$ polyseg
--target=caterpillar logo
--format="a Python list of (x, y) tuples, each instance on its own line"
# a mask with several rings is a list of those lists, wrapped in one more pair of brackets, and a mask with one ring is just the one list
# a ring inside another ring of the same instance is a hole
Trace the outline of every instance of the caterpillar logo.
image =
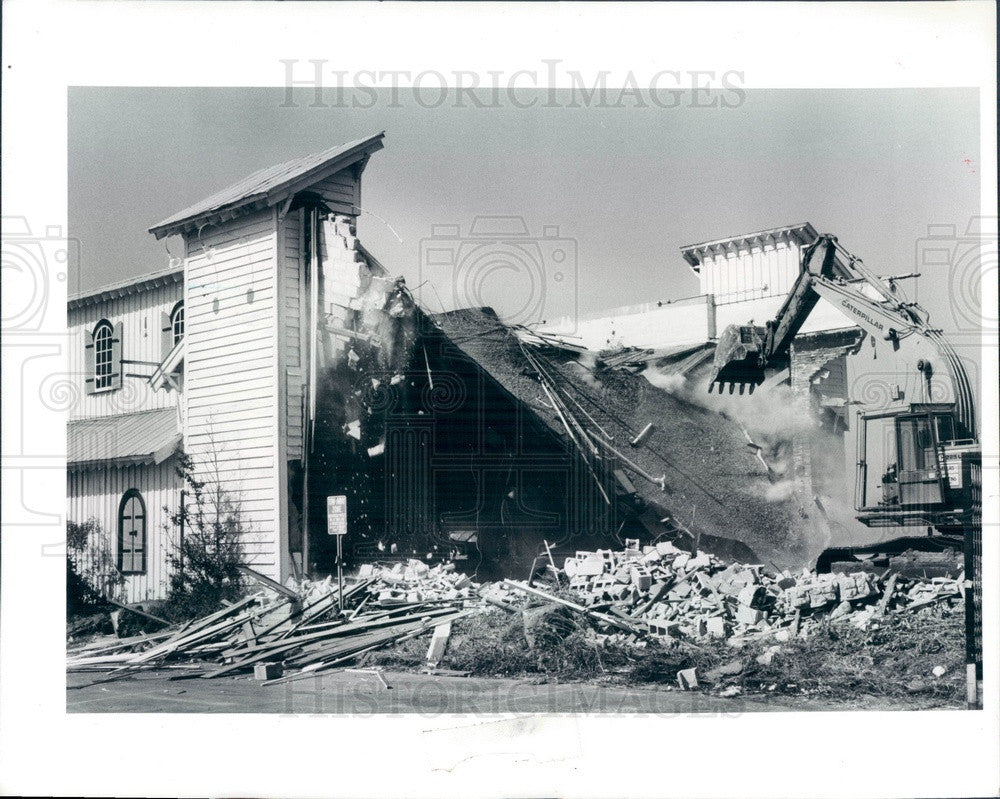
[(880, 331), (884, 331), (884, 324), (873, 318), (869, 314), (853, 305), (851, 302), (845, 299), (846, 300), (842, 300), (842, 306), (846, 308), (865, 321), (870, 325)]

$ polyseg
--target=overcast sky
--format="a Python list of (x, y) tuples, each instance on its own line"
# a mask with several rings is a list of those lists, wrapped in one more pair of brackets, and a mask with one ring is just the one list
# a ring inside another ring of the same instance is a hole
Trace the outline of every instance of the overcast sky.
[[(549, 318), (578, 309), (585, 315), (608, 307), (697, 294), (698, 282), (679, 254), (681, 245), (803, 221), (832, 234), (880, 273), (902, 273), (914, 269), (918, 244), (931, 224), (954, 224), (961, 234), (980, 204), (978, 95), (972, 90), (749, 90), (738, 108), (633, 108), (528, 108), (422, 107), (405, 91), (394, 109), (386, 92), (372, 108), (311, 108), (312, 91), (296, 94), (296, 107), (284, 107), (282, 89), (187, 89), (73, 88), (69, 97), (69, 218), (71, 235), (80, 240), (81, 264), (70, 276), (70, 290), (87, 289), (166, 267), (169, 251), (146, 232), (151, 225), (261, 167), (385, 130), (385, 149), (373, 157), (365, 173), (359, 236), (383, 263), (414, 286), (429, 276), (421, 267), (421, 243), (437, 224), (459, 225), (464, 236), (475, 216), (497, 214), (523, 216), (532, 237), (553, 226), (570, 243), (568, 268), (552, 264), (548, 244), (535, 250), (548, 277), (544, 314)], [(948, 271), (940, 266), (934, 274), (924, 267), (919, 292), (941, 326), (950, 328)], [(503, 308), (522, 307), (526, 282), (496, 273), (477, 289), (481, 300)], [(435, 272), (433, 282), (447, 305), (450, 275)], [(179, 240), (166, 245), (181, 255)]]

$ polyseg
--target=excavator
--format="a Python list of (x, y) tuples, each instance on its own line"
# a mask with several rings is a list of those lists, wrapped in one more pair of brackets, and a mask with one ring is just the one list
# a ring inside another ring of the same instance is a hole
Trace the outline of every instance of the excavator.
[(982, 673), (981, 616), (981, 446), (978, 437), (973, 388), (963, 362), (939, 329), (931, 326), (926, 308), (907, 300), (898, 282), (915, 274), (881, 278), (841, 246), (836, 237), (826, 234), (802, 249), (798, 277), (775, 317), (764, 325), (730, 325), (720, 334), (714, 358), (715, 375), (708, 390), (749, 393), (778, 381), (787, 373), (793, 340), (821, 297), (827, 300), (876, 341), (882, 341), (900, 361), (916, 366), (921, 401), (904, 404), (902, 396), (887, 408), (858, 413), (855, 500), (856, 519), (870, 528), (925, 528), (926, 535), (901, 536), (867, 546), (828, 549), (818, 557), (817, 571), (828, 571), (874, 564), (879, 568), (914, 560), (914, 553), (951, 553), (964, 556), (969, 704), (974, 707)]

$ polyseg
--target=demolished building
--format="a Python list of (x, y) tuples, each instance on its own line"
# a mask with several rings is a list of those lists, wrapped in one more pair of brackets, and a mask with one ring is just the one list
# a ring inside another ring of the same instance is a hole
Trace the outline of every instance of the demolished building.
[[(247, 525), (243, 544), (250, 565), (275, 580), (334, 569), (334, 548), (327, 532), (327, 496), (347, 495), (349, 562), (393, 558), (454, 559), (484, 579), (526, 572), (539, 552), (618, 545), (625, 539), (668, 540), (743, 561), (766, 560), (784, 567), (805, 563), (816, 548), (802, 521), (813, 512), (810, 440), (754, 425), (694, 390), (710, 371), (714, 326), (686, 341), (656, 341), (654, 348), (583, 340), (507, 324), (486, 307), (430, 315), (357, 238), (362, 172), (384, 141), (380, 134), (256, 173), (149, 229), (158, 238), (178, 234), (184, 241), (183, 268), (70, 298), (75, 365), (87, 396), (70, 421), (69, 519), (80, 522), (95, 518), (131, 601), (161, 598), (168, 588), (169, 549), (184, 532), (170, 527), (169, 518), (186, 499), (174, 466), (183, 453), (200, 479), (220, 487), (237, 501)], [(801, 358), (793, 358), (787, 381), (808, 407), (808, 428), (827, 424), (833, 437), (842, 436), (846, 403), (843, 356), (861, 340), (854, 328), (804, 335)], [(795, 257), (787, 243), (805, 241), (810, 229), (798, 225), (794, 233), (770, 234), (783, 264)], [(726, 305), (708, 293), (704, 308)], [(767, 264), (769, 256), (753, 251), (749, 260)]]

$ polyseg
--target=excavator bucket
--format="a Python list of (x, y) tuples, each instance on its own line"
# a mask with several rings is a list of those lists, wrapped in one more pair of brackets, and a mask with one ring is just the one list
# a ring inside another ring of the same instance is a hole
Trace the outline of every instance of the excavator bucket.
[(714, 386), (721, 395), (726, 391), (732, 395), (738, 388), (739, 394), (753, 393), (754, 389), (764, 381), (765, 373), (761, 363), (761, 358), (764, 330), (753, 326), (730, 325), (723, 332), (719, 339), (716, 349), (714, 359), (715, 374), (708, 388), (710, 394)]

